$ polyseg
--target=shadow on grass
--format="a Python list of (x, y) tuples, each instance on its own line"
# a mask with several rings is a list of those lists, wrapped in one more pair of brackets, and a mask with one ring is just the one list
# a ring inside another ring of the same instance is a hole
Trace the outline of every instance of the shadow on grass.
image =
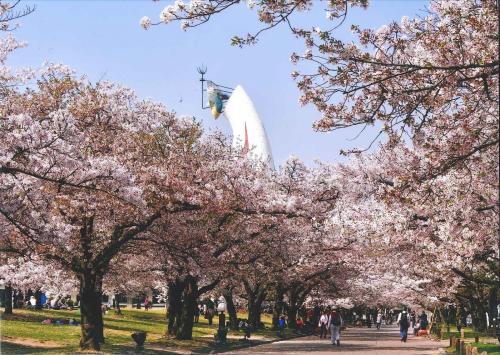
[(31, 346), (24, 345), (13, 343), (3, 340), (1, 344), (0, 350), (1, 354), (57, 354), (61, 354), (66, 353), (69, 349), (66, 347), (61, 347), (51, 348)]
[(147, 346), (162, 348), (161, 347), (177, 348), (180, 350), (187, 350), (186, 345), (192, 354), (207, 354), (212, 352), (219, 353), (223, 353), (232, 351), (238, 349), (246, 348), (264, 344), (267, 342), (257, 340), (245, 341), (233, 339), (228, 339), (225, 345), (215, 345), (212, 338), (194, 338), (192, 341), (183, 341), (171, 339), (162, 339), (155, 342), (151, 342), (145, 345)]
[(33, 310), (14, 310), (14, 314), (8, 315), (2, 314), (2, 319), (7, 320), (14, 320), (26, 322), (30, 322), (39, 323), (44, 320), (48, 318), (55, 319), (67, 319), (71, 318), (79, 320), (80, 314), (78, 310), (68, 311), (42, 310), (37, 311)]
[(164, 312), (150, 312), (138, 310), (137, 311), (131, 310), (122, 310), (122, 314), (120, 315), (115, 314), (112, 308), (106, 316), (105, 314), (105, 319), (125, 319), (132, 318), (137, 321), (141, 321), (155, 323), (166, 323), (166, 318)]
[[(105, 329), (109, 329), (119, 331), (125, 331), (129, 332), (140, 331), (145, 331), (151, 334), (164, 335), (167, 329), (167, 325), (165, 321), (159, 324), (146, 323), (134, 320), (126, 319), (127, 318), (119, 319), (114, 318), (112, 319), (105, 319), (104, 322)], [(205, 324), (196, 324), (193, 328), (193, 336), (195, 337), (214, 334), (217, 330), (217, 326), (213, 325), (209, 326)]]
[[(109, 329), (113, 330), (122, 331), (132, 332), (139, 331), (145, 331), (149, 333), (156, 334), (162, 334), (162, 329), (157, 329), (154, 325), (141, 323), (131, 322), (124, 322), (122, 323), (114, 321), (112, 322), (104, 320), (104, 325), (105, 329)], [(135, 324), (129, 324), (131, 323), (137, 323)]]
[(138, 349), (133, 346), (119, 345), (111, 345), (103, 347), (102, 351), (105, 353), (116, 354), (139, 354), (143, 355), (156, 354), (161, 354), (165, 355), (172, 354), (178, 354), (174, 352), (161, 349), (154, 349), (148, 348), (147, 342), (144, 349)]
[[(1, 345), (1, 355), (13, 355), (44, 354), (48, 355), (65, 354), (88, 354), (88, 352), (83, 352), (74, 347), (66, 347), (48, 348), (32, 346), (28, 346), (9, 342), (3, 341)], [(159, 348), (155, 349), (148, 348), (148, 343), (144, 349), (137, 349), (133, 346), (115, 344), (117, 345), (110, 344), (112, 345), (104, 345), (101, 350), (103, 354), (133, 354), (150, 355), (156, 354), (160, 355), (177, 354), (177, 353)]]

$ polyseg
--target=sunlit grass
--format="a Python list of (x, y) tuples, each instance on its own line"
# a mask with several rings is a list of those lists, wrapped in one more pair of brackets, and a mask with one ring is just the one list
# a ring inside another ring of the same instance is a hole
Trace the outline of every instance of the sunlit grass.
[[(464, 338), (467, 343), (472, 345), (473, 347), (477, 347), (479, 354), (486, 350), (488, 355), (500, 355), (500, 344), (495, 344), (485, 343), (481, 341), (495, 340), (486, 334), (475, 331), (473, 328), (467, 327), (463, 327), (464, 333)], [(451, 335), (453, 335), (458, 338), (460, 338), (460, 333), (454, 325), (450, 327), (450, 333), (447, 332), (446, 325), (442, 330), (442, 339), (449, 339)], [(447, 352), (451, 354), (455, 354), (455, 349), (448, 346)], [(476, 343), (471, 341), (478, 334), (480, 342)]]
[[(165, 308), (148, 310), (122, 309), (122, 315), (116, 315), (112, 309), (104, 317), (106, 342), (101, 349), (105, 353), (122, 353), (131, 351), (135, 348), (135, 344), (131, 338), (131, 333), (138, 331), (147, 331), (147, 340), (145, 346), (145, 354), (160, 354), (170, 353), (176, 350), (189, 350), (199, 352), (208, 352), (213, 349), (213, 338), (218, 326), (218, 317), (214, 318), (213, 325), (209, 325), (207, 320), (200, 316), (200, 322), (195, 324), (193, 331), (193, 341), (182, 341), (165, 336), (166, 330)], [(45, 354), (77, 353), (80, 335), (80, 327), (69, 325), (42, 324), (43, 320), (49, 318), (53, 320), (72, 318), (79, 321), (80, 315), (79, 310), (69, 311), (43, 310), (39, 311), (15, 309), (13, 315), (2, 316), (0, 327), (2, 338), (1, 354), (24, 354), (28, 353)], [(252, 333), (252, 339), (270, 340), (276, 338), (276, 332), (271, 329), (271, 316), (263, 313), (262, 320), (267, 328)], [(238, 339), (229, 339), (227, 348), (242, 345)], [(228, 333), (230, 337), (243, 337), (243, 333), (233, 332)], [(247, 314), (241, 313), (237, 317), (246, 318)]]

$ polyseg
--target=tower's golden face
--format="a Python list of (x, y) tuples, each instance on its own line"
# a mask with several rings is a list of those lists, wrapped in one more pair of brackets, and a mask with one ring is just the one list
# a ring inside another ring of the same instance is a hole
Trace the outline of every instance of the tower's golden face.
[(214, 105), (210, 105), (211, 109), (212, 117), (213, 115), (214, 119), (216, 119), (220, 116), (220, 112), (218, 111), (216, 106)]

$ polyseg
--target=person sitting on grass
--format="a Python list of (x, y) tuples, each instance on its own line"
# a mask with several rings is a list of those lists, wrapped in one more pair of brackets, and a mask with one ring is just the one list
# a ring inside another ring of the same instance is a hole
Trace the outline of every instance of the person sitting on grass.
[(69, 310), (73, 310), (74, 306), (74, 304), (73, 300), (69, 297), (67, 300), (67, 305)]
[(27, 301), (26, 305), (28, 309), (35, 309), (36, 305), (36, 298), (33, 296), (31, 296), (29, 300), (30, 301)]
[(58, 310), (59, 308), (59, 297), (55, 297), (51, 299), (50, 304), (50, 308), (53, 309)]
[(64, 310), (68, 309), (68, 306), (66, 302), (67, 302), (67, 298), (61, 298), (59, 302), (59, 309)]

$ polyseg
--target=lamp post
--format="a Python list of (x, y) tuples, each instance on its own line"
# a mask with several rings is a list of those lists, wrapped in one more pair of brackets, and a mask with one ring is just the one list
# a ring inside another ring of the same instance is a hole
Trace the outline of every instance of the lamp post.
[(226, 310), (226, 306), (225, 301), (220, 301), (217, 307), (217, 310), (219, 314), (219, 323), (217, 332), (214, 336), (216, 344), (222, 344), (226, 343), (228, 329), (225, 326), (225, 316), (224, 311)]

